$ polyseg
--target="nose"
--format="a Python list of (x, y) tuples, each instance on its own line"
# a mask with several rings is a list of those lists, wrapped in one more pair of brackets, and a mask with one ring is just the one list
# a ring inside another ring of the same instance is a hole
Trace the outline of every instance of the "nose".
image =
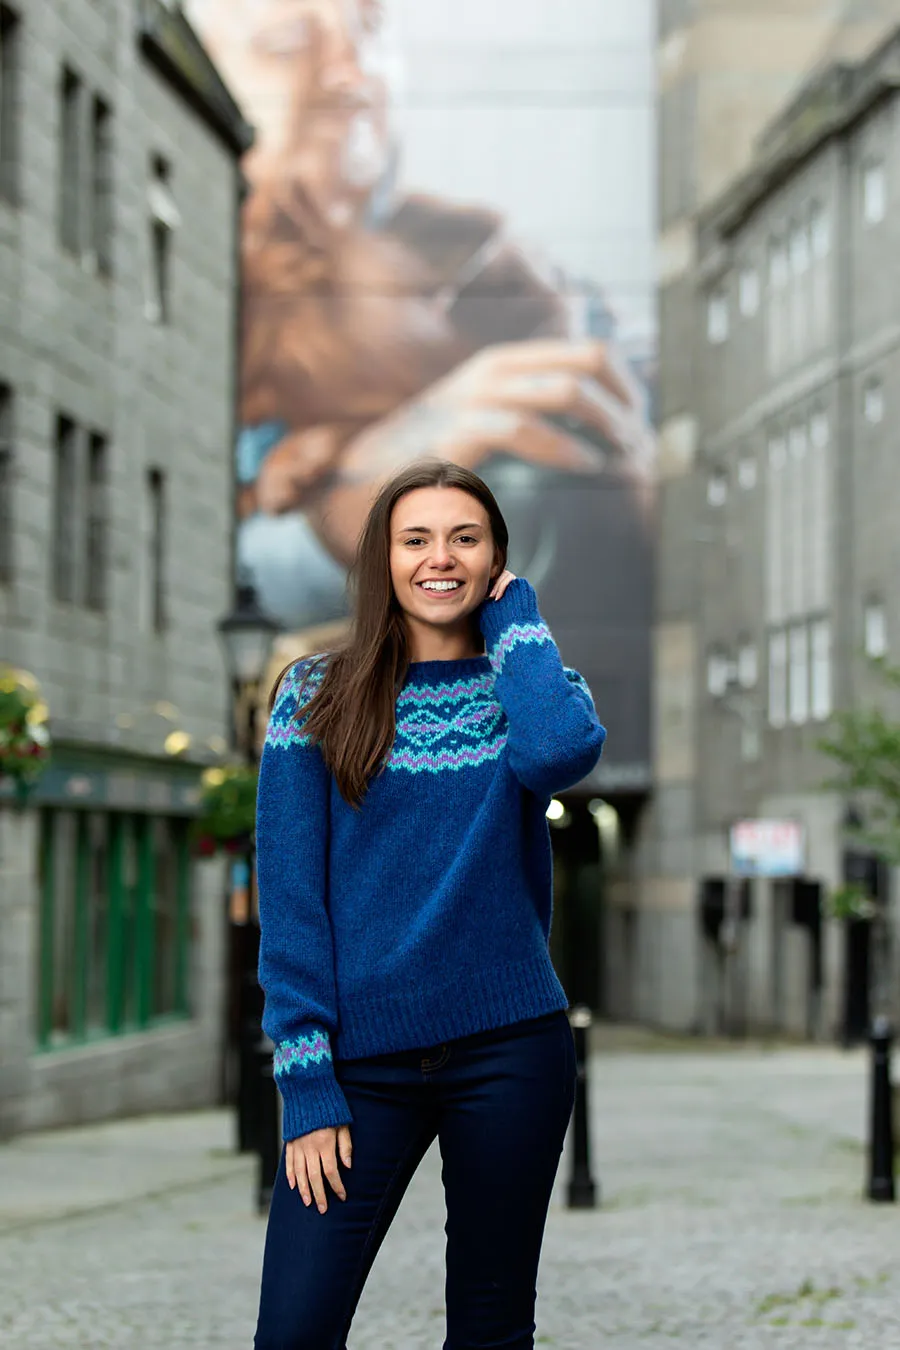
[(429, 560), (431, 566), (444, 570), (451, 569), (455, 566), (455, 559), (447, 542), (440, 540), (436, 540), (433, 545), (431, 556)]

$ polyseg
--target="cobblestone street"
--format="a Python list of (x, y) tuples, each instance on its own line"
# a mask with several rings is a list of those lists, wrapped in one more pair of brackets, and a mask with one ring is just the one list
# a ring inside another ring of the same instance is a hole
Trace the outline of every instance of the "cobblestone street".
[[(900, 1345), (900, 1228), (893, 1206), (872, 1207), (861, 1200), (867, 1063), (863, 1053), (844, 1056), (829, 1050), (697, 1050), (656, 1047), (602, 1054), (592, 1064), (594, 1168), (604, 1199), (596, 1212), (570, 1213), (561, 1205), (568, 1164), (565, 1159), (542, 1262), (537, 1344), (576, 1350), (656, 1350), (676, 1344), (731, 1350), (808, 1347), (818, 1350), (889, 1350)], [(151, 1350), (250, 1350), (264, 1225), (251, 1212), (252, 1162), (228, 1154), (230, 1121), (220, 1112), (21, 1139), (0, 1150), (0, 1343), (22, 1350), (69, 1346)], [(416, 1179), (372, 1275), (350, 1341), (351, 1350), (438, 1350), (442, 1341), (442, 1204), (436, 1155), (432, 1152)]]

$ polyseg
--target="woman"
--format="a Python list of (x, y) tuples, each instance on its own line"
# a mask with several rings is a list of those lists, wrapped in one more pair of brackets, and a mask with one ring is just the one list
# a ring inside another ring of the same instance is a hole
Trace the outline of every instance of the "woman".
[(257, 831), (264, 1028), (275, 1044), (275, 1071), (284, 1102), (285, 1151), (271, 1202), (256, 1350), (342, 1350), (368, 1271), (411, 1177), (432, 1140), (439, 1139), (447, 1208), (447, 1350), (496, 1344), (517, 1350), (533, 1346), (535, 1285), (545, 1218), (573, 1099), (574, 1057), (564, 994), (550, 962), (551, 856), (545, 812), (552, 794), (578, 783), (596, 765), (605, 737), (582, 677), (564, 667), (528, 583), (506, 571), (507, 528), (491, 491), (472, 471), (438, 460), (411, 466), (382, 488), (365, 525), (355, 574), (356, 614), (347, 644), (333, 655), (293, 665), (281, 679), (262, 757)]

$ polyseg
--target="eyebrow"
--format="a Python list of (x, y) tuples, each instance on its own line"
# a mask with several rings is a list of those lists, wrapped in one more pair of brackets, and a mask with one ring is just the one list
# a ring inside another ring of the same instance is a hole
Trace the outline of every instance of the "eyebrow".
[[(400, 528), (397, 533), (408, 533), (431, 534), (432, 530), (428, 527), (422, 526), (409, 526)], [(454, 533), (464, 529), (485, 529), (484, 525), (477, 522), (470, 522), (453, 526), (449, 533)]]

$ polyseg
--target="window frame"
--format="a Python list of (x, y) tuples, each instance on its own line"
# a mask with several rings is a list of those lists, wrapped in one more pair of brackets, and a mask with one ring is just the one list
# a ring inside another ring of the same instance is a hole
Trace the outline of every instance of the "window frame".
[(20, 14), (0, 0), (0, 199), (13, 206), (18, 205), (20, 197), (21, 148), (21, 78), (22, 22)]

